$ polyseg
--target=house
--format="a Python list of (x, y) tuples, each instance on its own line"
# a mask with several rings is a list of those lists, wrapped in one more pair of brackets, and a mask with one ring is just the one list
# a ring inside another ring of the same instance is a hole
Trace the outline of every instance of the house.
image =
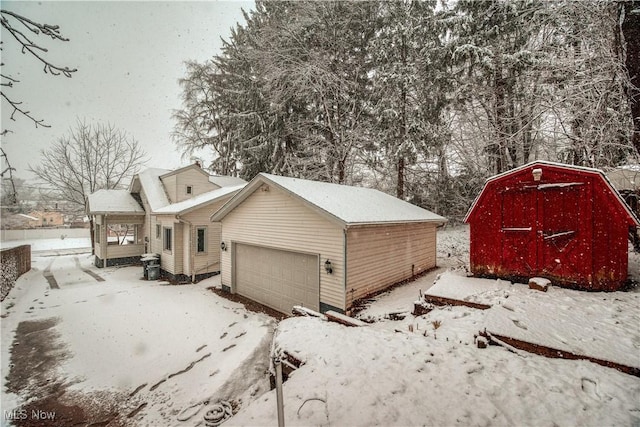
[(160, 268), (162, 276), (179, 281), (195, 281), (220, 272), (220, 225), (209, 221), (211, 213), (219, 208), (247, 183), (239, 178), (211, 176), (194, 164), (174, 171), (154, 168), (148, 169), (134, 176), (128, 190), (100, 190), (90, 195), (88, 200), (89, 214), (93, 216), (95, 224), (94, 239), (95, 265), (100, 267), (137, 262), (144, 253), (156, 253), (160, 255)]
[(8, 212), (3, 212), (1, 218), (2, 218), (1, 227), (3, 229), (26, 229), (35, 227), (36, 225), (40, 223), (40, 219), (35, 217), (20, 213), (15, 214)]
[(535, 276), (548, 278), (557, 285), (587, 290), (610, 291), (619, 289), (628, 277), (628, 250), (627, 237), (630, 227), (638, 227), (638, 220), (600, 170), (541, 161), (536, 161), (488, 179), (464, 220), (470, 224), (470, 267), (475, 276), (499, 277), (519, 281)]
[(31, 220), (28, 225), (30, 228), (39, 227), (60, 227), (64, 226), (64, 217), (63, 213), (59, 211), (45, 210), (35, 210), (37, 211), (32, 211), (27, 215), (30, 217), (35, 218), (35, 220)]
[(436, 266), (436, 228), (446, 222), (445, 218), (376, 190), (284, 177), (262, 173), (257, 176), (210, 218), (222, 223), (221, 283), (224, 290), (242, 295), (284, 313), (290, 313), (293, 305), (301, 305), (314, 310), (347, 313), (353, 308), (355, 301)]

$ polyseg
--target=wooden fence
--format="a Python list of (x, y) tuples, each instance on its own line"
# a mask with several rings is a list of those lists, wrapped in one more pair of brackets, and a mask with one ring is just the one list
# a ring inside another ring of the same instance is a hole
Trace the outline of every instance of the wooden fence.
[(0, 301), (3, 301), (15, 284), (17, 279), (23, 274), (31, 269), (31, 245), (22, 245), (13, 248), (0, 250)]

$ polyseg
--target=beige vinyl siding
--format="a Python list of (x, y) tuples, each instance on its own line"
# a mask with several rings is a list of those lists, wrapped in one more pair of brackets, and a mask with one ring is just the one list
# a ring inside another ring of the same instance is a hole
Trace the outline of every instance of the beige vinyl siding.
[[(188, 213), (181, 217), (192, 225), (184, 223), (184, 245), (185, 251), (183, 259), (184, 265), (184, 274), (192, 275), (191, 266), (191, 251), (194, 253), (193, 259), (194, 269), (196, 275), (220, 271), (220, 249), (221, 225), (219, 222), (211, 223), (210, 216), (222, 206), (231, 196)], [(205, 253), (198, 254), (196, 246), (196, 229), (200, 227), (206, 227), (207, 231), (206, 242), (207, 247)]]
[[(153, 227), (153, 237), (156, 241), (157, 246), (153, 252), (161, 255), (161, 268), (166, 271), (172, 274), (182, 274), (182, 263), (183, 241), (182, 228), (173, 215), (152, 215), (155, 219), (155, 223)], [(164, 228), (172, 228), (172, 248), (170, 252), (164, 250), (163, 242), (164, 232)], [(159, 239), (155, 239), (155, 224), (161, 225), (161, 234)]]
[(146, 195), (142, 189), (141, 189), (139, 194), (141, 199), (142, 204), (145, 211), (143, 230), (143, 241), (147, 242), (146, 247), (146, 253), (160, 253), (157, 246), (157, 242), (155, 240), (155, 216), (150, 214), (151, 209)]
[[(301, 203), (300, 201), (273, 186), (264, 186), (254, 192), (222, 220), (222, 239), (229, 248), (221, 253), (222, 284), (229, 287), (235, 292), (232, 282), (231, 263), (231, 243), (244, 243), (297, 252), (320, 254), (320, 301), (344, 310), (345, 301), (344, 292), (343, 231), (339, 225), (331, 222)], [(331, 260), (334, 274), (325, 274), (323, 265), (327, 258)]]
[(431, 223), (411, 223), (397, 225), (354, 227), (347, 230), (347, 305), (349, 306), (353, 301), (436, 266), (436, 225)]
[(101, 259), (105, 259), (107, 255), (107, 251), (106, 249), (107, 245), (106, 230), (104, 224), (105, 220), (103, 215), (96, 215), (94, 225), (94, 233), (99, 233), (99, 238), (94, 241), (95, 248), (94, 251), (96, 256)]
[(128, 215), (106, 215), (106, 224), (143, 224), (144, 220), (144, 216)]
[[(208, 180), (208, 176), (195, 169), (189, 169), (179, 173), (170, 175), (161, 179), (171, 203), (178, 203), (204, 193), (220, 188)], [(187, 185), (192, 186), (192, 194), (187, 194), (186, 189)]]

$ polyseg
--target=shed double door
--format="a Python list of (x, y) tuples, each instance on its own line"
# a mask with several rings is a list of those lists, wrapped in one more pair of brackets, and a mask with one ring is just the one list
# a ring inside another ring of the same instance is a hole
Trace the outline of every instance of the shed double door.
[(585, 194), (586, 186), (582, 183), (570, 183), (540, 184), (532, 183), (504, 190), (501, 195), (502, 231), (502, 265), (518, 275), (529, 277), (537, 275), (570, 277), (576, 274), (580, 256), (584, 256), (580, 243), (582, 231), (580, 222), (586, 206)]

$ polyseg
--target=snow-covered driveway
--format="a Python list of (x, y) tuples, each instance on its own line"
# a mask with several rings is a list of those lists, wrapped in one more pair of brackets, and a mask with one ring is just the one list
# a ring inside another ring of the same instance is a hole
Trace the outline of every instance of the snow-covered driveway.
[[(96, 269), (91, 264), (91, 257), (85, 254), (55, 257), (34, 257), (32, 270), (20, 278), (15, 288), (3, 303), (2, 348), (3, 385), (2, 408), (14, 408), (33, 394), (34, 390), (23, 390), (16, 395), (7, 393), (5, 376), (9, 369), (11, 345), (19, 325), (51, 319), (57, 342), (65, 348), (66, 355), (59, 358), (56, 374), (50, 373), (68, 386), (68, 392), (82, 395), (112, 393), (130, 416), (128, 422), (145, 425), (194, 424), (201, 420), (207, 406), (221, 400), (232, 400), (237, 404), (268, 389), (265, 374), (271, 335), (276, 322), (268, 316), (249, 312), (241, 305), (219, 297), (206, 288), (217, 284), (217, 279), (213, 278), (195, 285), (172, 286), (162, 282), (141, 280), (142, 268), (138, 267)], [(56, 288), (51, 286), (51, 277), (55, 278)]]

